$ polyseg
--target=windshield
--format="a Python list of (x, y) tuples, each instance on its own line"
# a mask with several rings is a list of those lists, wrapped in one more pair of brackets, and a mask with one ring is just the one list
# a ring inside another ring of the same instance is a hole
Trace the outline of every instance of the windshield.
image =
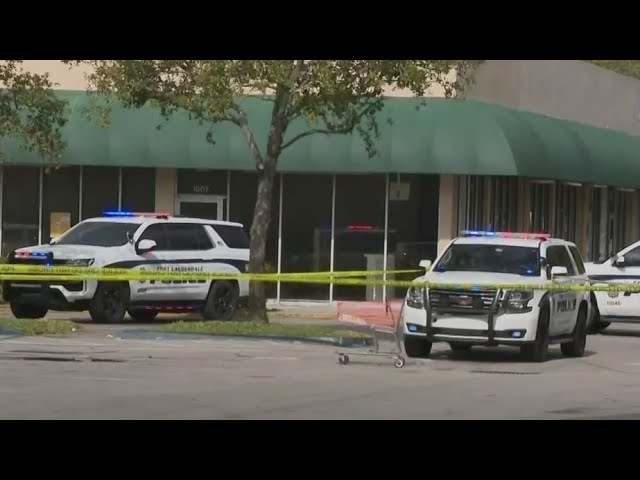
[(128, 242), (140, 225), (133, 223), (111, 222), (92, 222), (80, 223), (53, 242), (57, 245), (78, 245), (108, 247), (122, 246)]
[(537, 248), (531, 247), (492, 245), (453, 244), (447, 251), (435, 267), (434, 270), (438, 272), (455, 271), (488, 272), (514, 274), (526, 276), (538, 276), (540, 272), (539, 252)]

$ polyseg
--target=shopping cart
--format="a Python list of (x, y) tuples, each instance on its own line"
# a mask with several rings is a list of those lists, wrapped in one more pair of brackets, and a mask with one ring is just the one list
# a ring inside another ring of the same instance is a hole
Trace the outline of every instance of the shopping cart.
[[(402, 368), (405, 364), (401, 342), (402, 317), (404, 301), (387, 301), (385, 302), (338, 302), (338, 320), (352, 325), (369, 326), (373, 335), (373, 348), (365, 351), (346, 352), (338, 351), (338, 361), (340, 365), (348, 365), (352, 356), (369, 356), (388, 357), (392, 358), (396, 368)], [(396, 351), (381, 351), (380, 346), (380, 341), (383, 334), (392, 336)], [(397, 316), (393, 314), (397, 311)]]

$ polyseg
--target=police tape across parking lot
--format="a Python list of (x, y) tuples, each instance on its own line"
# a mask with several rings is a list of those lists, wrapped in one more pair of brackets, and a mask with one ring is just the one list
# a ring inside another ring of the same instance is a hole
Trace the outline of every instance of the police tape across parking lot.
[(6, 265), (0, 265), (0, 281), (79, 281), (90, 280), (113, 281), (137, 281), (190, 282), (213, 280), (240, 280), (245, 281), (326, 284), (350, 286), (382, 286), (406, 288), (417, 287), (459, 290), (470, 290), (484, 288), (530, 291), (535, 290), (562, 291), (640, 293), (640, 281), (624, 281), (620, 279), (613, 281), (590, 280), (586, 283), (569, 285), (550, 281), (546, 282), (498, 283), (484, 281), (471, 283), (445, 282), (438, 282), (423, 280), (419, 277), (412, 280), (396, 280), (388, 278), (396, 275), (417, 274), (422, 270), (354, 271), (274, 273), (231, 273), (207, 271), (200, 271), (196, 269), (186, 270), (180, 267), (172, 267), (151, 269), (103, 268), (30, 265)]

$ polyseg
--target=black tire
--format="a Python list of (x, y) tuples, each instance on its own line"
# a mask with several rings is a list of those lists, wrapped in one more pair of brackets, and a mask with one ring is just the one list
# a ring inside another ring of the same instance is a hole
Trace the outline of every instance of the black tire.
[(432, 347), (432, 343), (427, 341), (425, 338), (417, 337), (405, 337), (404, 342), (404, 348), (406, 353), (408, 357), (415, 358), (428, 358), (431, 352)]
[(39, 319), (45, 317), (48, 311), (46, 307), (36, 305), (32, 305), (23, 303), (18, 303), (10, 302), (10, 308), (12, 313), (15, 318), (20, 319)]
[(231, 320), (236, 313), (239, 296), (238, 288), (236, 284), (228, 281), (214, 281), (211, 286), (202, 313), (205, 320)]
[(588, 328), (588, 334), (598, 334), (605, 330), (606, 328), (610, 326), (611, 322), (605, 322), (601, 321), (599, 309), (596, 300), (595, 302), (595, 297), (592, 297), (592, 306), (593, 310), (592, 319)]
[(568, 357), (583, 357), (585, 352), (587, 336), (587, 319), (586, 308), (582, 307), (579, 311), (575, 328), (573, 334), (573, 340), (570, 342), (561, 344), (561, 350), (563, 354)]
[(95, 294), (89, 305), (89, 312), (91, 317), (94, 322), (105, 323), (114, 323), (121, 322), (124, 318), (129, 303), (130, 293), (128, 282), (102, 282), (99, 283)]
[(536, 332), (536, 337), (534, 343), (521, 346), (521, 352), (527, 361), (536, 362), (544, 362), (547, 358), (549, 343), (549, 333), (550, 313), (549, 306), (544, 306), (539, 315), (538, 324)]
[(451, 349), (455, 352), (468, 352), (471, 350), (472, 346), (473, 345), (465, 343), (459, 342), (450, 342), (449, 345)]
[(151, 322), (158, 316), (158, 312), (151, 310), (130, 310), (127, 312), (131, 318), (136, 322)]

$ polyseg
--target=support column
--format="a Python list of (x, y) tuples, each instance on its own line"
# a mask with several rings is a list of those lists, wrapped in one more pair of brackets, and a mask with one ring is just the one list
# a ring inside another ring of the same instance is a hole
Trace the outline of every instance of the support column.
[(592, 253), (592, 237), (598, 226), (592, 225), (592, 213), (595, 206), (592, 204), (593, 196), (592, 197), (593, 187), (590, 185), (585, 185), (580, 188), (578, 196), (576, 234), (576, 243), (584, 258), (593, 258)]
[(531, 184), (529, 180), (524, 178), (518, 178), (517, 183), (518, 193), (517, 191), (518, 201), (518, 205), (517, 209), (518, 213), (518, 231), (525, 232), (531, 232), (532, 228), (530, 216), (531, 204)]
[(176, 206), (177, 176), (177, 170), (172, 168), (158, 168), (156, 171), (155, 198), (155, 210), (174, 214)]
[(438, 233), (438, 255), (440, 255), (449, 242), (456, 236), (457, 232), (456, 211), (457, 213), (457, 198), (456, 194), (457, 178), (452, 175), (440, 175), (439, 200)]

